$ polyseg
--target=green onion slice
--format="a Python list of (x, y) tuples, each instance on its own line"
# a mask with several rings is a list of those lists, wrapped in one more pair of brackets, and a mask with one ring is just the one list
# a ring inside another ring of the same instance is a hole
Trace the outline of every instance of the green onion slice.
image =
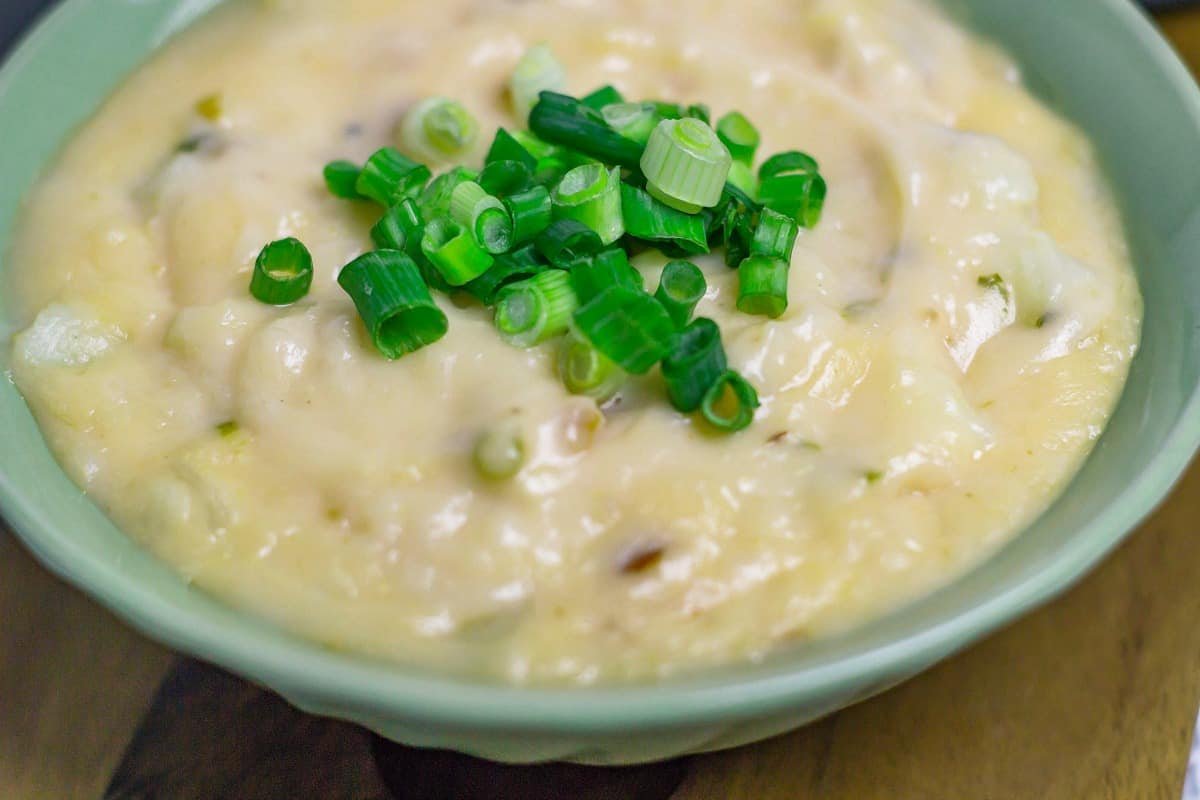
[(707, 283), (703, 273), (694, 263), (683, 260), (676, 260), (668, 263), (663, 270), (655, 297), (665, 308), (677, 328), (684, 328), (690, 320), (694, 310), (707, 291)]
[(380, 250), (363, 255), (343, 268), (337, 281), (352, 299), (377, 350), (386, 358), (394, 360), (435, 342), (443, 337), (449, 328), (445, 313), (434, 303), (415, 263), (406, 254), (392, 250)]
[(489, 194), (502, 199), (525, 190), (533, 183), (533, 174), (530, 168), (524, 162), (513, 160), (494, 161), (486, 165), (480, 174), (477, 182)]
[(624, 225), (621, 210), (620, 174), (618, 169), (609, 169), (600, 164), (593, 163), (577, 167), (568, 172), (555, 189), (552, 197), (554, 218), (559, 219), (569, 219), (582, 223), (597, 233), (602, 244), (606, 246), (612, 244), (624, 234)]
[(486, 252), (493, 255), (509, 251), (513, 242), (513, 221), (505, 205), (497, 198), (487, 193), (478, 183), (467, 181), (458, 185), (452, 194), (450, 214), (453, 221), (471, 231), (476, 243)]
[(670, 354), (662, 361), (662, 374), (667, 385), (669, 398), (675, 408), (686, 414), (700, 409), (709, 391), (728, 370), (727, 360), (719, 328), (711, 319), (699, 318), (686, 328), (676, 340)]
[(517, 130), (510, 133), (514, 140), (524, 148), (536, 161), (558, 155), (562, 150), (558, 146), (544, 141), (529, 130)]
[(476, 244), (474, 237), (458, 224), (449, 219), (436, 219), (427, 224), (421, 243), (422, 251), (450, 286), (461, 286), (485, 273), (494, 263), (493, 257)]
[(597, 254), (603, 247), (599, 235), (589, 227), (575, 220), (567, 219), (553, 221), (536, 239), (536, 247), (552, 265), (561, 269), (569, 269), (576, 261)]
[(711, 126), (711, 110), (706, 104), (700, 103), (688, 105), (683, 114), (684, 118), (690, 118), (695, 119), (703, 123), (707, 126)]
[(343, 160), (338, 160), (330, 163), (325, 166), (323, 173), (325, 183), (330, 194), (341, 199), (352, 200), (360, 200), (365, 198), (356, 190), (357, 182), (362, 170), (360, 166), (351, 162)]
[(398, 250), (411, 254), (410, 250), (415, 246), (419, 250), (420, 240), (424, 232), (424, 222), (418, 208), (412, 199), (407, 199), (401, 203), (387, 210), (371, 231), (371, 237), (378, 248)]
[(600, 402), (610, 399), (628, 381), (628, 375), (616, 364), (592, 345), (589, 341), (576, 331), (570, 330), (560, 346), (558, 361), (558, 371), (564, 386), (573, 394), (590, 397)]
[(727, 186), (731, 185), (749, 197), (754, 197), (758, 195), (759, 187), (759, 182), (753, 169), (744, 162), (734, 161), (731, 166), (727, 181)]
[(449, 215), (450, 204), (454, 189), (463, 182), (474, 180), (479, 176), (472, 170), (459, 166), (437, 176), (426, 186), (417, 199), (418, 206), (426, 219), (432, 219)]
[(422, 250), (422, 242), (425, 230), (424, 218), (416, 202), (409, 197), (387, 211), (371, 231), (371, 238), (380, 249), (402, 250), (415, 262), (429, 287), (444, 292), (449, 292), (453, 289), (438, 270), (431, 263)]
[(621, 286), (641, 291), (643, 287), (643, 276), (630, 264), (626, 250), (619, 248), (613, 248), (597, 254), (593, 257), (577, 261), (571, 268), (572, 284), (581, 303), (586, 304), (611, 286)]
[(663, 119), (673, 119), (677, 120), (685, 117), (686, 113), (685, 107), (677, 103), (662, 101), (649, 101), (655, 106), (655, 113)]
[(763, 205), (797, 220), (803, 227), (812, 228), (819, 223), (827, 193), (826, 182), (819, 172), (818, 162), (807, 154), (797, 151), (787, 151), (773, 156), (763, 163), (759, 170), (760, 182), (758, 196)]
[(313, 260), (307, 248), (295, 238), (287, 238), (270, 243), (264, 247), (256, 261), (250, 284), (250, 294), (260, 302), (272, 305), (289, 305), (303, 298), (310, 290), (314, 273)]
[(479, 124), (472, 114), (459, 102), (443, 97), (430, 97), (419, 102), (407, 113), (401, 125), (400, 136), (404, 148), (414, 156), (425, 161), (435, 162), (461, 157), (473, 147), (478, 138)]
[(651, 135), (663, 118), (658, 115), (653, 103), (617, 103), (605, 106), (601, 110), (602, 117), (611, 128), (623, 136), (644, 146), (648, 143)]
[(820, 172), (818, 162), (807, 154), (797, 151), (786, 151), (772, 156), (762, 163), (759, 169), (759, 177), (763, 180), (783, 174), (816, 174)]
[(776, 318), (782, 315), (788, 307), (788, 281), (789, 265), (787, 261), (769, 256), (752, 255), (743, 261), (738, 269), (739, 285), (737, 308), (744, 313)]
[(605, 85), (583, 97), (580, 102), (592, 109), (600, 110), (607, 106), (626, 102), (625, 99), (617, 89), (611, 85)]
[(528, 148), (511, 133), (503, 128), (499, 128), (485, 159), (485, 164), (489, 165), (496, 162), (507, 161), (514, 161), (519, 162), (526, 166), (531, 172), (536, 168), (537, 158)]
[(759, 200), (765, 206), (795, 219), (805, 228), (814, 228), (819, 222), (822, 214), (827, 192), (827, 184), (820, 174), (783, 174), (764, 179), (759, 186)]
[(644, 147), (614, 131), (599, 112), (584, 105), (577, 99), (553, 92), (543, 92), (529, 119), (530, 128), (539, 137), (547, 142), (569, 148), (598, 161), (635, 170), (640, 168)]
[(790, 263), (794, 247), (799, 231), (799, 227), (794, 219), (779, 213), (767, 207), (762, 211), (750, 245), (750, 254), (777, 259)]
[(393, 148), (387, 147), (376, 151), (367, 161), (356, 183), (356, 191), (361, 195), (369, 198), (388, 208), (404, 198), (418, 195), (429, 181), (431, 174), (428, 168), (409, 159)]
[(634, 374), (644, 374), (670, 352), (675, 335), (674, 325), (666, 311), (654, 298), (644, 292), (622, 286), (612, 286), (605, 290), (576, 312), (574, 321), (579, 332), (602, 353), (628, 372)]
[(562, 91), (566, 84), (566, 71), (546, 44), (536, 44), (528, 49), (516, 66), (509, 85), (514, 114), (521, 123), (529, 119), (531, 111), (537, 103), (542, 92), (549, 91)]
[(626, 233), (635, 238), (661, 245), (665, 243), (676, 245), (686, 252), (696, 254), (709, 252), (704, 221), (701, 217), (681, 212), (660, 202), (641, 189), (622, 183), (621, 192), (623, 221)]
[(503, 201), (509, 212), (513, 225), (513, 241), (518, 245), (532, 240), (544, 231), (551, 224), (553, 217), (553, 205), (550, 192), (545, 186), (533, 186), (525, 191), (506, 197)]
[(496, 256), (494, 265), (479, 277), (465, 285), (463, 289), (489, 307), (495, 304), (500, 290), (511, 284), (530, 278), (550, 268), (531, 244), (508, 253)]
[(507, 480), (516, 476), (524, 465), (526, 456), (524, 441), (514, 425), (501, 425), (480, 435), (476, 442), (473, 452), (473, 462), (481, 477), (490, 480)]
[(745, 378), (735, 371), (729, 370), (720, 376), (709, 389), (701, 403), (701, 411), (705, 419), (717, 430), (725, 432), (737, 432), (745, 429), (753, 422), (754, 413), (760, 404), (756, 390)]
[(640, 162), (641, 168), (647, 179), (647, 189), (655, 197), (670, 206), (686, 213), (694, 214), (705, 208), (719, 204), (732, 161), (729, 152), (711, 127), (698, 119), (685, 118), (680, 120), (663, 120), (654, 130)]
[(756, 213), (735, 197), (730, 197), (730, 201), (725, 211), (721, 224), (720, 238), (726, 247), (725, 256), (725, 264), (732, 268), (738, 267), (750, 254), (751, 245), (756, 231)]
[(740, 162), (748, 167), (752, 165), (761, 140), (758, 130), (744, 115), (737, 111), (733, 111), (723, 116), (717, 123), (716, 130), (719, 137), (726, 146), (735, 162)]
[(516, 347), (530, 347), (565, 332), (578, 306), (578, 301), (571, 286), (569, 274), (564, 271), (551, 269), (540, 273), (526, 280), (507, 286), (500, 292), (495, 312), (495, 324), (502, 337)]

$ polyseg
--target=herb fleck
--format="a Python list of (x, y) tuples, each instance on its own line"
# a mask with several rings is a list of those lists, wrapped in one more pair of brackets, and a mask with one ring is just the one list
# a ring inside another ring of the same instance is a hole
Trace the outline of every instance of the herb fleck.
[(979, 277), (977, 282), (979, 286), (985, 289), (998, 291), (1007, 303), (1010, 298), (1009, 289), (1007, 284), (1001, 275), (997, 273)]

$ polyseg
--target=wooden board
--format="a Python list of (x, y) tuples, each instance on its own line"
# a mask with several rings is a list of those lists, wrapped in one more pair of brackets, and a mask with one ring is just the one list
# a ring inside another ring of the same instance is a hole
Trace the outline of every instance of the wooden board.
[[(800, 800), (830, 798), (907, 800), (1040, 798), (1044, 800), (1175, 800), (1181, 792), (1186, 754), (1200, 696), (1200, 468), (1194, 468), (1167, 504), (1105, 565), (1066, 597), (908, 684), (792, 735), (739, 750), (656, 767), (662, 786), (683, 782), (673, 800)], [(174, 658), (38, 568), (9, 536), (0, 530), (0, 797), (13, 800), (94, 800), (102, 795)], [(157, 798), (205, 797), (203, 786), (221, 786), (220, 796), (301, 798), (309, 794), (295, 780), (253, 783), (254, 764), (334, 764), (360, 797), (379, 797), (380, 784), (361, 732), (308, 719), (238, 683), (218, 680), (208, 689), (237, 697), (256, 719), (274, 719), (274, 751), (248, 765), (244, 744), (195, 758), (200, 745), (228, 736), (230, 723), (200, 701), (176, 705), (172, 735), (156, 733), (139, 741), (140, 764), (159, 765), (150, 773), (127, 773), (122, 797), (148, 797), (151, 784), (172, 787)], [(1200, 65), (1200, 12), (1182, 12), (1163, 18), (1164, 26), (1195, 66)], [(510, 785), (538, 786), (563, 774), (545, 770), (503, 772)], [(195, 690), (210, 679), (191, 678), (186, 666), (171, 679)], [(419, 756), (419, 768), (446, 769), (439, 756)], [(455, 762), (453, 769), (469, 774), (486, 766)], [(624, 776), (595, 781), (622, 787)], [(615, 788), (605, 796), (633, 797)]]

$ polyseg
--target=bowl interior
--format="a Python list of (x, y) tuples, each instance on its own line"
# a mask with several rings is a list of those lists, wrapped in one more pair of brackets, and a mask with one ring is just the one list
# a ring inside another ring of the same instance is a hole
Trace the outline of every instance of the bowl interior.
[[(12, 381), (0, 381), (0, 509), (44, 563), (156, 638), (286, 692), (326, 700), (348, 710), (361, 709), (490, 728), (551, 727), (582, 731), (673, 725), (750, 716), (791, 704), (887, 684), (919, 670), (1068, 586), (1114, 546), (1165, 495), (1200, 441), (1200, 410), (1195, 399), (1200, 370), (1200, 274), (1190, 265), (1200, 251), (1200, 103), (1191, 77), (1127, 0), (946, 0), (952, 11), (1005, 45), (1025, 66), (1029, 82), (1045, 99), (1090, 132), (1120, 197), (1146, 302), (1144, 341), (1122, 401), (1097, 450), (1063, 496), (1040, 520), (990, 561), (936, 594), (852, 633), (776, 656), (759, 665), (733, 667), (658, 686), (579, 691), (509, 690), (401, 669), (328, 652), (230, 609), (193, 589), (123, 536), (58, 469)], [(0, 253), (6, 252), (21, 198), (62, 141), (145, 55), (219, 0), (68, 0), (49, 16), (0, 73), (0, 134), (7, 156), (0, 164)], [(0, 293), (0, 339), (13, 325)], [(0, 287), (5, 286), (9, 264), (0, 262)]]

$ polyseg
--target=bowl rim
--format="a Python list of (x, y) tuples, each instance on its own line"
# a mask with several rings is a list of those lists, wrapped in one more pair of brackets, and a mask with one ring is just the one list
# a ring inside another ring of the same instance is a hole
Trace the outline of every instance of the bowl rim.
[[(70, 534), (51, 523), (37, 505), (19, 492), (6, 471), (0, 470), (0, 512), (32, 553), (53, 572), (85, 592), (142, 633), (174, 649), (217, 664), (311, 706), (336, 708), (336, 713), (377, 719), (384, 715), (412, 722), (426, 721), (486, 731), (592, 734), (675, 728), (750, 718), (784, 710), (920, 669), (930, 661), (929, 654), (949, 655), (1065, 590), (1112, 551), (1171, 491), (1200, 445), (1200, 387), (1196, 385), (1160, 450), (1110, 504), (1111, 511), (1086, 525), (1058, 550), (1054, 560), (1028, 575), (1011, 579), (975, 606), (938, 612), (935, 622), (914, 635), (860, 647), (834, 662), (747, 677), (723, 676), (621, 686), (553, 688), (472, 682), (470, 678), (440, 677), (421, 667), (398, 666), (351, 654), (337, 654), (296, 636), (277, 646), (262, 646), (248, 629), (227, 630), (207, 615), (175, 606), (141, 584), (128, 582), (114, 566), (91, 558)], [(1184, 64), (1142, 11), (1126, 0), (1100, 0), (1121, 22), (1172, 88), (1200, 132), (1200, 90)], [(72, 14), (94, 0), (65, 0), (43, 15), (0, 68), (0, 103), (30, 58), (67, 23)]]

